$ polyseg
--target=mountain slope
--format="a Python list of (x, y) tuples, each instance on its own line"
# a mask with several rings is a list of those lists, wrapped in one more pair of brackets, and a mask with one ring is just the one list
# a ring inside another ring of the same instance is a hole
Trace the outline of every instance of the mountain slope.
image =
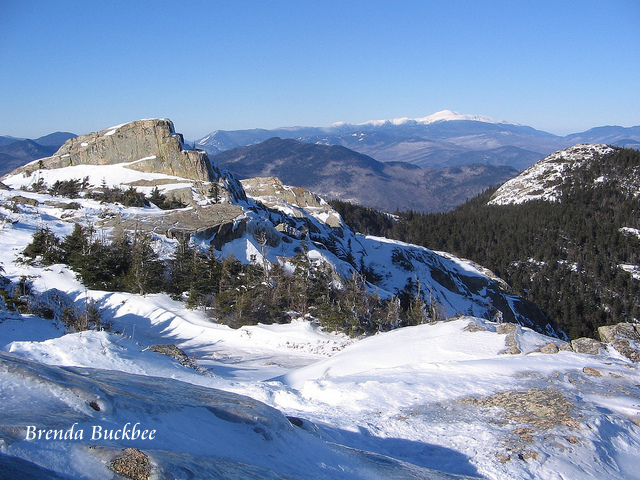
[[(233, 176), (211, 163), (204, 152), (186, 149), (170, 121), (152, 119), (116, 126), (68, 140), (53, 156), (24, 166), (1, 179), (6, 186), (22, 190), (20, 197), (11, 192), (3, 192), (5, 202), (35, 202), (35, 212), (54, 218), (66, 217), (64, 235), (68, 235), (71, 220), (92, 228), (100, 227), (114, 236), (123, 232), (146, 232), (161, 236), (167, 242), (179, 235), (205, 247), (214, 246), (220, 257), (231, 256), (248, 263), (255, 257), (260, 266), (264, 262), (287, 266), (300, 251), (307, 249), (314, 262), (327, 265), (344, 282), (363, 274), (369, 282), (367, 288), (374, 290), (386, 301), (396, 295), (417, 295), (411, 292), (417, 281), (423, 285), (417, 296), (447, 316), (472, 312), (490, 317), (501, 311), (505, 318), (534, 326), (542, 331), (554, 331), (539, 310), (509, 293), (500, 282), (482, 269), (423, 248), (355, 235), (323, 200), (293, 206), (283, 198), (266, 210), (257, 197), (247, 199), (244, 189)], [(111, 187), (136, 190), (149, 195), (157, 188), (159, 194), (180, 199), (186, 207), (165, 210), (110, 204), (110, 213), (97, 218), (95, 198), (104, 198), (104, 190)], [(70, 210), (60, 210), (47, 194), (61, 195), (52, 186), (77, 179), (73, 193), (67, 200), (78, 206)], [(353, 162), (355, 168), (369, 167), (381, 170), (389, 167), (360, 155)], [(314, 146), (293, 142), (301, 148), (314, 150)], [(333, 147), (340, 154), (352, 154), (344, 148)], [(265, 237), (268, 250), (257, 241), (261, 236)], [(39, 222), (36, 217), (30, 219), (34, 231)], [(306, 164), (304, 158), (296, 156), (300, 165)], [(164, 249), (172, 252), (176, 246), (166, 245)], [(339, 309), (340, 302), (334, 300), (335, 307)], [(80, 192), (80, 183), (87, 186)]]
[(640, 126), (626, 128), (617, 126), (605, 126), (593, 128), (581, 133), (567, 135), (566, 140), (574, 144), (583, 143), (588, 143), (592, 144), (601, 143), (637, 149), (640, 144)]
[(60, 148), (66, 141), (77, 136), (78, 135), (68, 132), (55, 132), (50, 134), (34, 139), (35, 142), (43, 146), (52, 147), (56, 149)]
[[(539, 305), (571, 338), (594, 335), (598, 326), (624, 321), (636, 322), (640, 315), (640, 284), (637, 273), (640, 269), (640, 151), (600, 145), (578, 145), (551, 155), (497, 189), (443, 215), (403, 215), (397, 224), (380, 223), (389, 236), (435, 249), (448, 251), (486, 266), (508, 282), (516, 292)], [(369, 231), (374, 231), (375, 222), (370, 222)]]
[(573, 147), (556, 152), (542, 160), (520, 174), (515, 178), (508, 181), (499, 188), (492, 197), (489, 204), (497, 205), (516, 204), (540, 199), (547, 201), (557, 202), (568, 185), (577, 180), (575, 172), (587, 168), (604, 156), (613, 154), (615, 149), (606, 145), (589, 145), (581, 144)]
[(10, 136), (0, 136), (0, 146), (8, 145), (9, 144), (24, 140), (23, 138), (18, 138)]
[(309, 144), (290, 139), (273, 138), (256, 145), (232, 149), (212, 157), (213, 162), (230, 171), (240, 178), (277, 176), (286, 184), (304, 187), (326, 198), (340, 199), (390, 212), (412, 210), (423, 212), (433, 212), (449, 210), (486, 189), (514, 176), (517, 172), (509, 167), (478, 164), (432, 170), (423, 169), (407, 163), (399, 162), (383, 163), (343, 147)]

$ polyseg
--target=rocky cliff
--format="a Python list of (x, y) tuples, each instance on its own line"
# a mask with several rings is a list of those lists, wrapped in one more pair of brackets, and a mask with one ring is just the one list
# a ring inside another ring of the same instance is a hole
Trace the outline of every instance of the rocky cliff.
[(128, 163), (127, 168), (145, 172), (163, 173), (193, 180), (204, 181), (216, 180), (216, 176), (207, 157), (206, 153), (200, 150), (190, 150), (185, 148), (181, 134), (175, 133), (173, 123), (167, 119), (146, 119), (128, 123), (69, 139), (53, 156), (39, 160), (24, 167), (20, 170), (28, 171), (33, 170), (34, 164), (41, 168), (53, 169), (83, 164), (107, 165)]

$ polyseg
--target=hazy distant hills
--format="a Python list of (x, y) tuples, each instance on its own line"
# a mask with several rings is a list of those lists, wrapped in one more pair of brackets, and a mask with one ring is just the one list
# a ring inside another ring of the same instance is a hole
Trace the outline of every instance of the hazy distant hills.
[(67, 139), (76, 137), (76, 135), (68, 132), (56, 132), (34, 140), (26, 139), (22, 139), (6, 136), (0, 136), (0, 176), (10, 172), (19, 167), (34, 160), (50, 156), (58, 150)]
[(306, 143), (291, 139), (283, 139), (275, 137), (255, 145), (234, 148), (210, 157), (212, 162), (242, 178), (277, 176), (285, 184), (303, 187), (329, 199), (340, 199), (390, 212), (412, 210), (422, 212), (437, 212), (449, 210), (488, 188), (502, 183), (516, 175), (517, 171), (508, 166), (476, 164), (435, 169), (425, 169), (406, 162), (380, 162), (370, 157), (341, 146), (331, 146)]
[(78, 135), (68, 132), (56, 132), (40, 137), (33, 141), (40, 145), (50, 147), (54, 147), (56, 150), (70, 138), (74, 138)]
[(295, 139), (307, 143), (344, 146), (382, 162), (403, 161), (427, 168), (439, 168), (477, 163), (489, 165), (507, 165), (521, 171), (552, 152), (580, 143), (605, 143), (634, 148), (640, 145), (640, 127), (629, 128), (612, 126), (594, 128), (585, 132), (562, 136), (554, 135), (528, 126), (499, 121), (476, 115), (462, 115), (447, 110), (423, 118), (415, 119), (404, 118), (391, 120), (372, 121), (361, 124), (338, 123), (328, 127), (299, 127), (279, 128), (271, 130), (261, 129), (227, 131), (217, 130), (197, 141), (198, 146), (213, 154), (241, 146), (253, 145), (274, 137)]
[(0, 146), (2, 146), (17, 142), (18, 142), (25, 139), (8, 136), (0, 136)]
[(627, 128), (614, 126), (605, 126), (593, 128), (585, 132), (569, 135), (565, 137), (571, 146), (580, 143), (586, 143), (595, 144), (599, 143), (637, 149), (640, 148), (640, 126), (631, 127)]

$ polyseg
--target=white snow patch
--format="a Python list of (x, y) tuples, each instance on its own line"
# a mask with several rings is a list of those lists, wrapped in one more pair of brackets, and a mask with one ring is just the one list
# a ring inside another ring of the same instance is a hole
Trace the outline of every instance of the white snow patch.
[(580, 144), (554, 153), (530, 167), (519, 175), (503, 184), (494, 194), (488, 204), (493, 205), (519, 204), (535, 200), (542, 200), (552, 202), (560, 202), (560, 189), (568, 172), (599, 156), (609, 154), (615, 151), (612, 147), (602, 144)]
[(622, 227), (619, 231), (624, 234), (627, 235), (633, 235), (639, 238), (640, 240), (640, 229), (638, 229), (627, 227)]
[(639, 280), (640, 280), (640, 266), (637, 265), (621, 264), (617, 266), (626, 272), (631, 274), (634, 279)]

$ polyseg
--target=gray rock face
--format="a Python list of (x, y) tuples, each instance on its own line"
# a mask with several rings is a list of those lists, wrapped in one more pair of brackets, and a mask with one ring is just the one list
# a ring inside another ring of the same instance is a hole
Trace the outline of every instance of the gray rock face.
[[(313, 213), (323, 212), (326, 218), (325, 223), (333, 228), (339, 228), (344, 226), (343, 222), (339, 214), (326, 202), (312, 192), (302, 187), (284, 185), (278, 177), (256, 177), (240, 181), (247, 195), (252, 197), (267, 206), (271, 208), (284, 206), (286, 204), (298, 207)], [(292, 216), (299, 218), (305, 217), (301, 212), (293, 211)]]
[(173, 344), (157, 344), (149, 346), (149, 349), (154, 352), (163, 354), (171, 357), (175, 359), (182, 365), (193, 369), (201, 373), (205, 373), (206, 369), (202, 368), (195, 360), (187, 355), (184, 351)]
[(141, 451), (135, 448), (125, 448), (120, 455), (113, 459), (109, 466), (111, 470), (124, 477), (134, 480), (146, 480), (149, 478), (151, 471), (151, 465), (148, 456)]
[(559, 348), (558, 347), (555, 343), (548, 343), (540, 348), (540, 352), (546, 354), (555, 354), (559, 352)]
[[(239, 230), (236, 219), (244, 213), (241, 206), (230, 204), (216, 204), (184, 210), (167, 211), (163, 216), (140, 214), (132, 218), (124, 219), (119, 216), (109, 217), (96, 222), (96, 226), (111, 228), (116, 236), (125, 231), (139, 230), (145, 232), (154, 232), (166, 235), (170, 238), (190, 237), (192, 235), (197, 235), (203, 238), (209, 238), (213, 236), (220, 237), (220, 247), (223, 243), (221, 232), (230, 234), (224, 236), (224, 240), (228, 241), (241, 235), (244, 232)], [(230, 235), (235, 232), (235, 236)]]
[(579, 353), (594, 355), (598, 355), (603, 347), (604, 349), (604, 344), (594, 339), (585, 337), (581, 337), (570, 342), (574, 352)]
[(302, 207), (321, 207), (324, 203), (319, 197), (308, 190), (300, 187), (291, 187), (283, 185), (279, 178), (275, 177), (256, 177), (240, 181), (248, 195), (260, 198), (264, 202), (272, 197), (275, 203), (279, 200), (283, 200), (288, 203)]
[(563, 426), (571, 428), (578, 428), (580, 424), (573, 414), (574, 406), (565, 396), (562, 392), (554, 388), (531, 388), (525, 391), (508, 391), (497, 393), (487, 397), (475, 398), (464, 398), (460, 400), (464, 403), (470, 403), (484, 408), (499, 407), (505, 412), (501, 414), (509, 421), (518, 424), (527, 424), (538, 430), (547, 430), (559, 426)]
[[(39, 161), (36, 168), (58, 168), (81, 164), (109, 165), (113, 164), (130, 163), (127, 167), (138, 171), (163, 173), (194, 180), (207, 181), (215, 181), (216, 177), (205, 152), (197, 150), (188, 150), (183, 147), (182, 135), (175, 133), (172, 122), (167, 119), (150, 119), (137, 121), (70, 139), (52, 156)], [(21, 168), (26, 171), (34, 169), (34, 163)]]
[(516, 331), (518, 327), (514, 324), (510, 323), (501, 323), (503, 324), (499, 324), (496, 328), (496, 332), (499, 334), (508, 334)]
[(636, 348), (634, 348), (633, 344), (629, 340), (625, 339), (617, 338), (611, 344), (619, 353), (626, 357), (634, 362), (640, 362), (640, 351)]
[(487, 328), (482, 325), (479, 324), (474, 322), (470, 322), (463, 330), (463, 331), (468, 332), (478, 332), (487, 331)]
[(573, 352), (573, 350), (572, 346), (570, 342), (562, 342), (559, 347), (559, 351), (568, 352)]
[(506, 334), (505, 343), (505, 349), (498, 353), (503, 354), (517, 355), (522, 353), (520, 347), (516, 338), (516, 332), (520, 329), (517, 325), (510, 323), (501, 323), (496, 329), (497, 334)]
[(621, 338), (636, 341), (640, 341), (640, 324), (624, 323), (618, 323), (620, 324), (603, 326), (598, 328), (599, 335), (602, 342), (609, 343), (613, 342), (617, 338)]

